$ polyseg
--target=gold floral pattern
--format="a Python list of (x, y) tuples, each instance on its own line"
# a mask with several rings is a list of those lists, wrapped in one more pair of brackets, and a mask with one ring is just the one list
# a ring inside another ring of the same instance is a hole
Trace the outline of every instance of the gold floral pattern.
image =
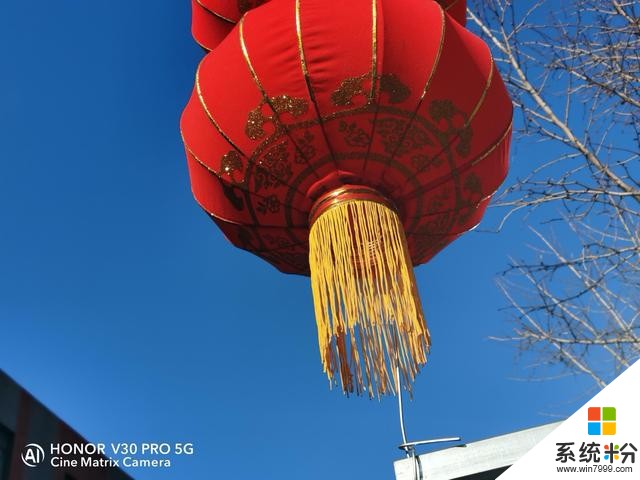
[(331, 100), (335, 106), (352, 106), (354, 97), (365, 93), (363, 82), (372, 75), (369, 73), (365, 73), (365, 74), (355, 77), (348, 78), (342, 81), (340, 85), (331, 95)]
[(272, 97), (270, 101), (277, 114), (289, 113), (294, 116), (297, 117), (307, 112), (308, 108), (308, 104), (305, 99), (292, 97), (288, 95), (279, 95), (281, 96)]
[(400, 80), (394, 73), (385, 73), (380, 78), (380, 92), (388, 95), (390, 104), (396, 104), (401, 103), (408, 99), (411, 93), (410, 89), (400, 81)]
[[(272, 122), (278, 126), (278, 119), (274, 116), (288, 113), (297, 118), (307, 112), (308, 108), (308, 103), (305, 99), (293, 97), (285, 94), (270, 98), (268, 101), (264, 100), (254, 109), (249, 112), (245, 128), (245, 132), (250, 139), (255, 140), (262, 138), (265, 135), (264, 126), (266, 122)], [(264, 115), (263, 110), (266, 103), (268, 103), (275, 115)]]
[(243, 170), (243, 166), (241, 160), (240, 154), (235, 150), (231, 150), (222, 157), (221, 164), (221, 170), (223, 174), (232, 175), (235, 171), (242, 172)]
[[(331, 100), (335, 106), (349, 106), (353, 105), (353, 98), (359, 95), (366, 95), (365, 83), (368, 79), (371, 84), (372, 75), (370, 72), (359, 76), (354, 77), (350, 77), (342, 81), (339, 86), (331, 95)], [(407, 100), (411, 92), (409, 88), (399, 80), (396, 74), (390, 73), (386, 73), (379, 76), (372, 77), (379, 82), (380, 93), (388, 95), (389, 103), (393, 104), (397, 104)], [(372, 103), (369, 99), (367, 103)]]

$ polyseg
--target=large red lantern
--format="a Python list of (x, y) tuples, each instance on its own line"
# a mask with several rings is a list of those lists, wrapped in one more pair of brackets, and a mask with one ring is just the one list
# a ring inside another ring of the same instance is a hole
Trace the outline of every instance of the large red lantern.
[(490, 199), (506, 175), (512, 116), (512, 106), (486, 44), (464, 28), (465, 1), (399, 0), (281, 0), (261, 1), (194, 0), (193, 34), (208, 53), (198, 67), (194, 91), (184, 111), (181, 123), (194, 196), (232, 243), (263, 258), (284, 272), (311, 276), (322, 365), (332, 382), (339, 376), (344, 391), (379, 395), (395, 391), (391, 369), (397, 366), (409, 388), (420, 366), (426, 362), (430, 341), (411, 267), (426, 262), (453, 240), (479, 223)]

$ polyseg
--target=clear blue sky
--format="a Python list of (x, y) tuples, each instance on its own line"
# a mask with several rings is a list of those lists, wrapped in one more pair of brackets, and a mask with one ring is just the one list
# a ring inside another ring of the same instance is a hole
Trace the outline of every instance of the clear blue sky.
[[(196, 454), (190, 458), (175, 458), (171, 471), (139, 470), (129, 472), (139, 479), (263, 478), (268, 479), (391, 479), (393, 460), (400, 458), (396, 399), (345, 398), (339, 390), (329, 391), (320, 365), (308, 278), (284, 276), (257, 258), (232, 247), (192, 199), (177, 121), (192, 87), (195, 68), (203, 53), (189, 36), (190, 6), (186, 0), (77, 2), (17, 1), (4, 2), (0, 19), (0, 220), (0, 367), (92, 442), (195, 442)], [(511, 327), (494, 280), (510, 255), (522, 253), (528, 236), (522, 222), (513, 221), (500, 235), (469, 233), (416, 272), (434, 343), (429, 363), (417, 381), (414, 401), (407, 404), (407, 424), (411, 440), (457, 434), (471, 440), (552, 421), (548, 414), (568, 415), (588, 399), (585, 380), (541, 382), (514, 381), (530, 374), (516, 359), (513, 346), (488, 340), (488, 336), (508, 333)], [(531, 167), (535, 161), (528, 148), (514, 148), (512, 176)]]

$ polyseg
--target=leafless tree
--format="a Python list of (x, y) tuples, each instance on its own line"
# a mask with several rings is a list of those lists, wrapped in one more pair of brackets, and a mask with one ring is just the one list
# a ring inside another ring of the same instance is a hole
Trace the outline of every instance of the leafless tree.
[(520, 154), (512, 161), (526, 163), (515, 168), (529, 172), (506, 187), (495, 204), (506, 209), (502, 224), (519, 219), (529, 225), (533, 245), (523, 261), (513, 259), (498, 282), (514, 314), (515, 328), (508, 340), (516, 341), (524, 355), (534, 355), (538, 364), (590, 376), (600, 389), (640, 355), (640, 19), (640, 0), (471, 0), (468, 11), (470, 28), (480, 34), (490, 45), (516, 108), (515, 142)]

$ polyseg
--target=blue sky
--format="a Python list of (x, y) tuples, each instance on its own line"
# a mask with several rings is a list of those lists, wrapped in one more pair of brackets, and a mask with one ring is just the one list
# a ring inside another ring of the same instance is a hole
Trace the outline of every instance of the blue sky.
[[(6, 2), (0, 22), (0, 46), (3, 62), (0, 78), (0, 219), (0, 367), (87, 438), (95, 442), (194, 442), (196, 454), (174, 459), (172, 470), (137, 470), (128, 472), (140, 479), (279, 478), (391, 478), (393, 460), (401, 458), (396, 399), (345, 398), (338, 390), (330, 391), (321, 369), (308, 278), (284, 276), (257, 258), (232, 247), (192, 199), (177, 121), (192, 87), (195, 68), (202, 52), (189, 36), (190, 7), (187, 1)], [(550, 415), (568, 415), (589, 399), (587, 380), (572, 378), (547, 382), (527, 382), (526, 363), (517, 362), (513, 346), (488, 340), (489, 336), (509, 333), (511, 327), (494, 280), (510, 255), (521, 255), (530, 236), (517, 218), (500, 234), (469, 233), (416, 272), (434, 343), (429, 363), (417, 380), (414, 401), (407, 403), (407, 428), (411, 440), (456, 435), (472, 440), (552, 421)], [(515, 145), (511, 178), (533, 166), (532, 149)], [(490, 210), (485, 225), (494, 222), (502, 212)]]

